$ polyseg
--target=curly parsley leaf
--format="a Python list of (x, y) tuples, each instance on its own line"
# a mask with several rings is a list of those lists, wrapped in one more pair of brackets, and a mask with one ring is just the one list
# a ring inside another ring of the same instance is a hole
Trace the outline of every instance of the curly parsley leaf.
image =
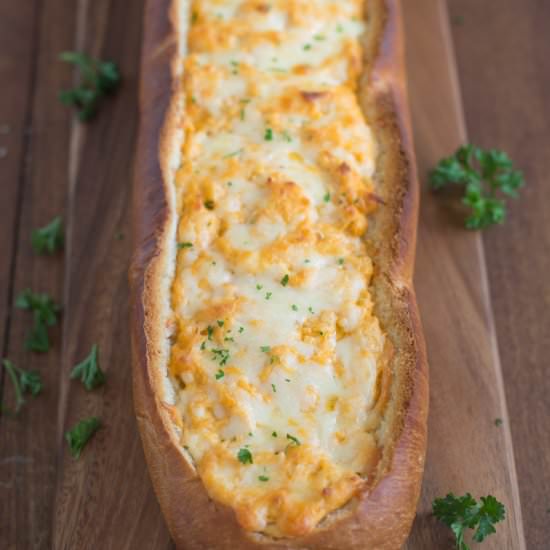
[(2, 363), (13, 385), (16, 399), (16, 414), (20, 411), (21, 407), (25, 404), (24, 394), (31, 394), (33, 397), (38, 395), (42, 391), (43, 386), (40, 374), (35, 371), (26, 371), (17, 367), (8, 359), (4, 359)]
[(462, 186), (464, 190), (463, 203), (470, 208), (471, 212), (464, 223), (468, 229), (482, 229), (490, 225), (503, 223), (506, 216), (506, 208), (505, 197), (518, 197), (518, 190), (525, 184), (522, 172), (513, 169), (513, 163), (506, 153), (495, 149), (484, 150), (469, 144), (461, 147), (450, 157), (442, 159), (430, 174), (430, 183), (433, 189), (438, 190), (450, 184), (454, 184)]
[(27, 337), (25, 345), (28, 350), (39, 352), (45, 352), (49, 350), (50, 346), (48, 331), (48, 327), (55, 325), (58, 320), (58, 315), (61, 309), (47, 293), (34, 293), (29, 289), (25, 289), (16, 299), (16, 307), (25, 310), (32, 311), (34, 319), (34, 325)]
[(58, 97), (62, 103), (76, 108), (81, 121), (88, 121), (96, 115), (99, 105), (104, 97), (114, 92), (120, 83), (121, 77), (117, 66), (114, 62), (95, 59), (80, 52), (63, 52), (60, 56), (61, 60), (75, 65), (80, 70), (80, 86), (67, 90), (63, 90)]
[(90, 391), (104, 384), (105, 382), (105, 375), (99, 366), (98, 357), (98, 348), (97, 344), (94, 344), (89, 355), (81, 362), (76, 365), (73, 369), (70, 376), (71, 379), (80, 379), (87, 390)]
[(89, 417), (91, 418), (84, 419), (80, 421), (70, 430), (65, 434), (65, 438), (68, 443), (70, 452), (75, 459), (79, 458), (82, 451), (90, 439), (101, 426), (101, 421), (96, 417)]
[(455, 535), (457, 550), (470, 550), (468, 545), (464, 541), (465, 529), (475, 529), (473, 540), (481, 543), (487, 536), (496, 532), (494, 525), (505, 518), (505, 506), (492, 496), (481, 497), (479, 504), (468, 492), (463, 496), (458, 497), (450, 492), (445, 498), (435, 499), (432, 504), (434, 514), (441, 522), (450, 527)]
[(61, 217), (57, 216), (49, 223), (43, 227), (33, 230), (31, 238), (32, 247), (37, 254), (53, 254), (57, 251), (63, 248), (64, 238), (63, 226)]

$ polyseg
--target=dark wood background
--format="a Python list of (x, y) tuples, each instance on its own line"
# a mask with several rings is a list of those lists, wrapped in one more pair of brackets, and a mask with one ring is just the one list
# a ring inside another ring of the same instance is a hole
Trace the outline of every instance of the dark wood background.
[[(170, 548), (170, 542), (148, 479), (133, 415), (129, 379), (126, 272), (131, 250), (129, 229), (132, 158), (137, 125), (137, 83), (143, 0), (0, 0), (0, 257), (0, 353), (22, 367), (40, 369), (46, 388), (42, 395), (28, 404), (17, 419), (0, 418), (0, 548), (97, 548), (100, 540), (102, 548)], [(498, 4), (476, 0), (449, 0), (451, 27), (468, 136), (474, 144), (505, 149), (525, 172), (528, 184), (518, 201), (511, 204), (508, 223), (485, 231), (482, 238), (494, 321), (516, 466), (526, 544), (528, 549), (547, 549), (550, 538), (550, 380), (546, 372), (550, 350), (550, 201), (546, 192), (550, 163), (550, 3), (539, 0), (501, 0)], [(72, 84), (72, 70), (58, 61), (58, 52), (77, 49), (119, 62), (125, 82), (119, 94), (103, 106), (99, 118), (85, 127), (73, 121), (72, 113), (56, 101), (59, 90)], [(46, 355), (30, 355), (22, 346), (30, 321), (27, 313), (12, 309), (15, 295), (26, 287), (49, 292), (64, 304), (62, 327), (53, 331), (53, 350)], [(108, 421), (80, 462), (69, 459), (62, 440), (65, 429), (80, 418), (95, 413)], [(61, 212), (68, 226), (65, 253), (52, 258), (33, 255), (29, 242), (30, 229), (42, 225)], [(109, 384), (96, 392), (86, 393), (79, 384), (67, 382), (69, 369), (99, 342), (101, 359)], [(419, 10), (431, 10), (438, 0), (415, 0)], [(9, 384), (3, 384), (3, 396), (8, 402), (13, 398)], [(422, 131), (422, 116), (415, 116), (416, 132)], [(437, 548), (443, 539), (434, 536), (430, 547)], [(427, 75), (437, 88), (437, 74)], [(418, 526), (412, 536), (423, 541)], [(421, 258), (430, 257), (425, 250), (418, 251)]]

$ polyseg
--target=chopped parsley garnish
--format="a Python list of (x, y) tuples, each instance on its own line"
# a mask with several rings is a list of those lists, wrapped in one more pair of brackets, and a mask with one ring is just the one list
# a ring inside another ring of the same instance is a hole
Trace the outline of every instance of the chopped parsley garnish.
[(338, 265), (342, 265), (344, 264), (344, 260), (343, 258), (339, 258), (338, 261)]
[(206, 346), (206, 341), (203, 341), (200, 346), (200, 350), (203, 351), (205, 350)]
[(291, 380), (287, 378), (285, 378), (286, 383), (287, 382), (291, 382)]
[(342, 25), (340, 24), (338, 24), (336, 28), (337, 32), (341, 33), (344, 30)]
[(224, 325), (224, 321), (222, 320), (217, 320), (217, 323), (219, 327), (223, 327)]
[(300, 441), (295, 437), (287, 433), (285, 437), (291, 441), (291, 444), (293, 444), (297, 446), (301, 445)]
[(59, 55), (61, 60), (72, 64), (80, 70), (80, 82), (78, 87), (61, 91), (58, 98), (64, 105), (73, 106), (77, 109), (79, 118), (83, 122), (92, 119), (97, 112), (99, 105), (103, 98), (115, 91), (121, 80), (118, 68), (114, 62), (95, 59), (79, 52), (64, 52)]
[(310, 50), (312, 48), (311, 44), (305, 44), (303, 48), (306, 51)]
[(306, 259), (305, 258), (304, 263), (311, 263), (311, 260), (310, 259)]
[[(7, 372), (14, 388), (16, 403), (16, 414), (20, 411), (21, 407), (25, 404), (24, 394), (29, 393), (33, 396), (38, 395), (42, 390), (43, 386), (40, 374), (35, 371), (26, 371), (15, 366), (12, 362), (5, 358), (2, 362), (3, 366)], [(0, 406), (0, 411), (4, 408)]]
[(193, 11), (191, 19), (191, 23), (194, 24), (198, 21), (198, 17), (199, 17), (197, 12), (195, 11)]
[(244, 327), (241, 326), (238, 331), (240, 333), (244, 332)]
[(264, 475), (260, 475), (258, 478), (260, 481), (265, 482), (269, 481), (269, 477)]
[(503, 423), (502, 419), (500, 418), (496, 418), (494, 422), (495, 426), (500, 427)]
[(82, 450), (86, 445), (90, 439), (101, 426), (101, 421), (96, 417), (90, 417), (90, 418), (82, 420), (75, 425), (70, 431), (66, 432), (65, 437), (68, 443), (71, 454), (75, 459), (79, 458)]
[(298, 311), (298, 306), (296, 304), (292, 304), (292, 306), (291, 307), (293, 311)]
[(272, 386), (272, 390), (275, 394), (277, 392), (276, 385), (272, 383), (271, 386)]
[(63, 249), (64, 239), (63, 225), (61, 217), (57, 216), (49, 223), (43, 227), (33, 230), (31, 238), (32, 246), (34, 250), (37, 254), (53, 254), (58, 250)]
[(312, 307), (310, 305), (308, 308), (308, 312), (312, 314), (314, 314), (314, 311)]
[(292, 142), (292, 138), (289, 133), (285, 130), (282, 133), (283, 138), (288, 142)]
[(224, 371), (221, 369), (219, 369), (215, 375), (216, 380), (218, 380), (224, 377), (225, 375)]
[(271, 347), (269, 346), (262, 346), (261, 345), (260, 350), (265, 353), (269, 353), (271, 351)]
[(481, 542), (488, 536), (496, 532), (494, 525), (505, 519), (505, 506), (492, 496), (481, 497), (479, 504), (469, 493), (457, 498), (453, 493), (449, 493), (445, 498), (435, 499), (432, 504), (433, 512), (436, 518), (452, 529), (455, 536), (457, 550), (469, 550), (469, 546), (464, 541), (465, 529), (476, 529), (473, 535), (474, 542)]
[(224, 336), (224, 341), (234, 342), (235, 341), (233, 337)]
[(314, 34), (314, 39), (318, 41), (323, 41), (325, 38), (325, 36), (321, 34), (316, 34), (315, 36)]
[(207, 336), (208, 340), (212, 340), (213, 330), (214, 332), (214, 327), (213, 327), (209, 325), (207, 328)]
[(271, 437), (278, 437), (277, 432), (275, 431), (273, 431), (271, 435), (273, 436)]
[(270, 300), (270, 299), (272, 296), (272, 292), (266, 292), (265, 297), (266, 300)]
[(261, 290), (263, 287), (263, 285), (257, 284), (256, 287), (257, 290)]
[(210, 210), (213, 210), (215, 206), (215, 205), (214, 201), (210, 200), (208, 200), (204, 202), (205, 209), (206, 208)]
[(230, 158), (236, 156), (237, 156), (243, 152), (244, 150), (245, 149), (241, 148), (237, 150), (227, 154), (222, 157), (223, 159)]
[(28, 350), (39, 352), (45, 352), (49, 350), (50, 345), (48, 333), (48, 327), (55, 325), (58, 320), (58, 315), (61, 308), (47, 294), (34, 293), (28, 289), (19, 294), (16, 301), (16, 307), (22, 309), (33, 311), (34, 323), (33, 327), (27, 337), (25, 345)]
[(230, 353), (228, 349), (224, 348), (216, 348), (209, 350), (213, 353), (212, 358), (215, 361), (219, 361), (219, 365), (222, 366), (226, 365), (230, 357)]
[(484, 150), (472, 145), (463, 145), (452, 156), (442, 159), (430, 175), (430, 183), (433, 189), (438, 190), (450, 184), (461, 185), (465, 193), (461, 201), (472, 210), (464, 222), (467, 229), (482, 229), (492, 224), (502, 223), (506, 216), (506, 204), (503, 196), (517, 198), (519, 189), (525, 184), (522, 172), (514, 170), (512, 162), (506, 153), (498, 150)]
[(273, 139), (273, 131), (271, 128), (267, 128), (265, 131), (264, 138), (267, 141), (272, 141)]
[(327, 192), (324, 196), (323, 198), (324, 202), (328, 203), (329, 201), (330, 203), (331, 196), (329, 192)]
[(241, 448), (238, 452), (237, 457), (239, 461), (243, 464), (253, 464), (253, 458), (251, 453), (248, 449), (244, 448)]
[(280, 282), (282, 286), (287, 286), (289, 281), (289, 275), (287, 274), (285, 274), (283, 278), (282, 278)]
[(71, 379), (75, 379), (79, 378), (87, 390), (90, 391), (104, 384), (105, 382), (105, 375), (101, 369), (98, 362), (98, 348), (97, 344), (94, 344), (89, 355), (80, 363), (75, 366), (72, 371), (70, 377)]
[(192, 248), (193, 246), (194, 245), (190, 242), (182, 242), (177, 244), (177, 248), (180, 249)]

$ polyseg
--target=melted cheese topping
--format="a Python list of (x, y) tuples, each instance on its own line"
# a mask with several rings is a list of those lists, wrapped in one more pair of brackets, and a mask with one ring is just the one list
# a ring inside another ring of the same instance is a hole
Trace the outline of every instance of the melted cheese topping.
[(373, 177), (377, 145), (359, 105), (355, 87), (361, 68), (364, 0), (198, 0), (192, 3), (184, 80), (186, 99), (182, 163), (176, 178), (177, 208), (179, 217), (177, 267), (172, 287), (173, 333), (169, 371), (177, 394), (173, 414), (181, 429), (181, 440), (212, 498), (233, 508), (243, 528), (276, 536), (299, 536), (310, 532), (330, 512), (344, 505), (366, 486), (380, 454), (377, 436), (388, 388), (387, 360), (390, 347), (374, 314), (368, 287), (373, 268), (362, 237), (367, 227), (367, 215), (378, 207)]

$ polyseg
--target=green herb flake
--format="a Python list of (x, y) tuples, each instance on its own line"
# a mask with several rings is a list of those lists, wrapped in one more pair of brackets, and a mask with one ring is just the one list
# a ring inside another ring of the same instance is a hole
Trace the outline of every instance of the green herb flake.
[(298, 312), (298, 306), (296, 304), (292, 304), (292, 307), (291, 305), (292, 310), (296, 312), (297, 310)]
[(276, 393), (277, 392), (276, 385), (272, 383), (271, 385), (273, 393)]
[(224, 321), (222, 320), (217, 320), (217, 323), (218, 327), (223, 327), (224, 325)]
[(240, 326), (238, 332), (240, 333), (244, 332), (244, 327)]
[(215, 379), (218, 380), (224, 377), (225, 375), (224, 371), (221, 369), (219, 369), (215, 375)]
[(496, 418), (494, 422), (494, 423), (496, 427), (500, 427), (503, 423), (503, 420), (500, 418)]
[(222, 158), (225, 159), (237, 156), (244, 152), (244, 150), (245, 149), (241, 148), (237, 150), (229, 153), (223, 156)]
[(194, 245), (190, 242), (182, 242), (177, 244), (177, 248), (180, 249), (186, 249), (194, 247), (192, 246)]
[(62, 61), (73, 64), (80, 71), (80, 82), (78, 87), (61, 91), (58, 99), (65, 105), (76, 107), (80, 121), (90, 121), (96, 115), (99, 105), (105, 97), (113, 93), (119, 85), (121, 79), (117, 65), (111, 61), (102, 61), (88, 56), (79, 52), (64, 52), (59, 56)]
[(313, 315), (314, 313), (314, 311), (312, 307), (310, 305), (308, 308), (308, 312)]
[[(34, 397), (41, 393), (43, 386), (40, 374), (36, 371), (26, 371), (17, 367), (8, 359), (3, 359), (2, 364), (8, 375), (12, 383), (14, 390), (16, 402), (16, 414), (20, 411), (21, 407), (25, 404), (24, 394), (28, 393)], [(2, 406), (0, 406), (0, 411), (4, 410)]]
[(338, 261), (338, 265), (342, 266), (343, 264), (344, 266), (344, 260), (343, 258), (339, 258)]
[(286, 287), (288, 285), (289, 281), (289, 275), (287, 274), (285, 274), (281, 280), (280, 282), (282, 286)]
[(273, 139), (273, 131), (271, 128), (267, 128), (265, 131), (264, 138), (265, 141), (272, 141)]
[(266, 292), (265, 297), (266, 300), (270, 300), (272, 296), (272, 292)]
[(238, 460), (243, 464), (253, 464), (253, 457), (251, 453), (248, 449), (244, 448), (242, 448), (238, 451), (237, 456)]
[(63, 248), (64, 240), (64, 235), (62, 219), (59, 215), (50, 222), (41, 228), (33, 230), (31, 239), (33, 250), (38, 254), (47, 254), (51, 255)]
[(301, 442), (295, 437), (287, 433), (285, 437), (292, 442), (290, 443), (297, 446), (301, 445)]
[(97, 344), (94, 344), (89, 355), (80, 363), (75, 366), (72, 371), (70, 377), (72, 379), (80, 379), (87, 391), (90, 391), (104, 384), (106, 379), (104, 373), (101, 369), (98, 362), (98, 348)]
[(271, 351), (271, 347), (269, 346), (262, 346), (261, 345), (260, 350), (265, 353), (269, 353)]
[(65, 433), (65, 438), (68, 443), (71, 454), (75, 459), (79, 458), (83, 449), (94, 434), (101, 426), (101, 421), (96, 417), (89, 417), (91, 418), (84, 419), (80, 421), (69, 431)]
[(208, 200), (204, 202), (204, 206), (209, 210), (213, 210), (215, 208), (215, 204), (213, 200)]
[(264, 285), (256, 284), (256, 289), (258, 290), (262, 290), (263, 286)]
[(311, 50), (312, 46), (311, 44), (305, 44), (303, 47), (304, 50), (307, 51)]
[(208, 340), (212, 340), (213, 333), (214, 331), (214, 327), (210, 325), (208, 325), (207, 330), (207, 336)]
[(48, 332), (48, 328), (56, 324), (58, 320), (58, 315), (61, 309), (54, 301), (51, 297), (44, 293), (35, 293), (27, 289), (17, 296), (16, 303), (17, 308), (31, 311), (33, 313), (34, 323), (33, 327), (27, 336), (25, 343), (26, 349), (37, 352), (47, 352), (50, 347)]
[(269, 477), (264, 475), (261, 475), (258, 477), (259, 481), (265, 482), (269, 481)]
[(210, 350), (212, 353), (212, 359), (217, 362), (219, 361), (219, 365), (222, 366), (226, 365), (230, 357), (230, 353), (228, 349), (224, 348), (214, 348)]
[(325, 203), (329, 203), (331, 198), (331, 196), (329, 192), (326, 192), (326, 193), (323, 198), (323, 199)]

